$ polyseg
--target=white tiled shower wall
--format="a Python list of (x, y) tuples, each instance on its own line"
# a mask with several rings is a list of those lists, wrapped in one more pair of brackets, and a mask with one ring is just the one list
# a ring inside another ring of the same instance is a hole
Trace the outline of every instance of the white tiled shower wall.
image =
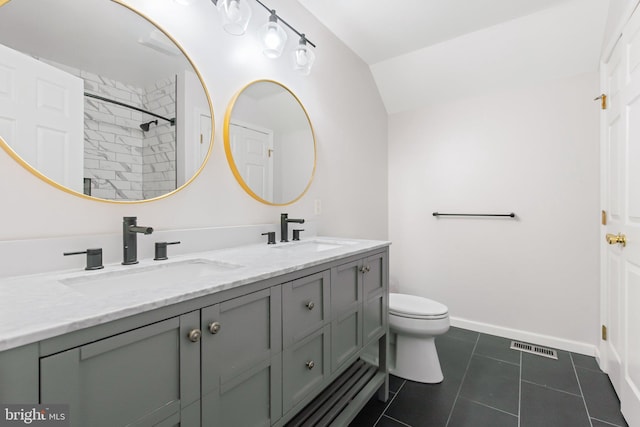
[[(176, 127), (164, 120), (158, 118), (158, 126), (151, 125), (149, 132), (145, 133), (143, 144), (143, 198), (147, 199), (163, 195), (176, 188)], [(146, 88), (143, 97), (145, 109), (167, 118), (176, 118), (176, 82), (175, 77), (159, 81), (152, 86)], [(143, 114), (144, 123), (155, 118)]]
[[(113, 200), (136, 200), (152, 198), (166, 193), (176, 188), (176, 145), (175, 126), (160, 118), (157, 125), (151, 124), (148, 132), (142, 132), (140, 125), (156, 118), (138, 111), (85, 96), (84, 109), (84, 119), (85, 155), (84, 176), (91, 179), (91, 196)], [(53, 65), (83, 79), (85, 91), (146, 110), (170, 119), (175, 117), (175, 76), (157, 82), (145, 88), (140, 88), (92, 73), (48, 61)]]

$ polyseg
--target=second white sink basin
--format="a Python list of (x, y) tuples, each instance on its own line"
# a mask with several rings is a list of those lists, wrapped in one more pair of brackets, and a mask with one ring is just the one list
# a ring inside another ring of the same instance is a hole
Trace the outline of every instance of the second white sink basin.
[(202, 259), (193, 259), (184, 261), (161, 263), (154, 265), (128, 268), (116, 271), (100, 273), (88, 273), (82, 276), (63, 279), (59, 282), (84, 294), (110, 294), (128, 291), (134, 292), (139, 289), (162, 288), (174, 286), (209, 276), (213, 276), (242, 267), (239, 265)]
[(292, 251), (310, 253), (321, 252), (340, 248), (346, 245), (351, 245), (357, 243), (356, 241), (325, 239), (315, 239), (311, 240), (304, 240), (296, 242), (292, 242), (274, 246), (275, 249), (287, 250)]

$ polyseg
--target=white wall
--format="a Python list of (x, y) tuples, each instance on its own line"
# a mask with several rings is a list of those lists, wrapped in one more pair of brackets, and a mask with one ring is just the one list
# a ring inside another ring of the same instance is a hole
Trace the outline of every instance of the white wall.
[[(598, 338), (599, 283), (599, 157), (598, 104), (591, 100), (598, 91), (598, 77), (594, 72), (451, 102), (389, 116), (389, 208), (392, 286), (402, 291), (432, 298), (447, 304), (455, 323), (501, 335), (532, 339), (537, 343), (590, 353)], [(473, 213), (517, 213), (517, 219), (495, 219), (433, 218), (434, 211)]]
[[(387, 116), (368, 67), (312, 17), (297, 2), (278, 0), (268, 2), (286, 20), (305, 32), (318, 47), (316, 65), (308, 78), (294, 74), (288, 56), (276, 61), (266, 59), (259, 50), (255, 32), (268, 18), (268, 14), (253, 1), (254, 19), (246, 36), (236, 37), (227, 34), (220, 27), (220, 20), (211, 1), (201, 0), (186, 8), (170, 1), (130, 0), (130, 4), (138, 8), (171, 33), (189, 55), (201, 73), (211, 97), (215, 119), (215, 143), (209, 161), (200, 176), (187, 188), (165, 199), (148, 203), (123, 205), (86, 200), (60, 191), (33, 176), (2, 151), (0, 155), (0, 198), (3, 208), (0, 217), (0, 240), (120, 232), (123, 216), (138, 216), (140, 224), (152, 226), (159, 230), (278, 222), (280, 212), (289, 212), (291, 216), (319, 221), (318, 234), (381, 239), (387, 238)], [(265, 78), (280, 81), (296, 93), (306, 108), (313, 123), (318, 145), (317, 171), (314, 182), (306, 196), (295, 204), (284, 208), (261, 205), (242, 191), (228, 167), (223, 149), (222, 124), (226, 107), (234, 93), (251, 81)], [(314, 200), (321, 200), (322, 212), (320, 216), (314, 216)], [(288, 48), (295, 46), (297, 37), (289, 34)]]

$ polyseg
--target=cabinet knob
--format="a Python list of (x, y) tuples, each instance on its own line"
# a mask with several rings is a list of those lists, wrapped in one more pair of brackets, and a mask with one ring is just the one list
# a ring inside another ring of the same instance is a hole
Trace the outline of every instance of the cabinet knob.
[(366, 266), (362, 266), (360, 269), (360, 270), (362, 273), (366, 273), (370, 271), (370, 268), (367, 264)]
[(312, 309), (316, 306), (315, 305), (313, 301), (309, 301), (306, 305), (306, 306), (308, 309), (309, 310), (314, 310)]
[(306, 362), (306, 365), (307, 369), (312, 370), (314, 368), (315, 364), (313, 360)]
[(219, 322), (213, 322), (209, 324), (209, 327), (208, 327), (211, 334), (217, 334), (220, 330), (221, 326)]
[(202, 333), (200, 329), (194, 329), (190, 331), (188, 335), (189, 340), (193, 342), (197, 342), (200, 340)]

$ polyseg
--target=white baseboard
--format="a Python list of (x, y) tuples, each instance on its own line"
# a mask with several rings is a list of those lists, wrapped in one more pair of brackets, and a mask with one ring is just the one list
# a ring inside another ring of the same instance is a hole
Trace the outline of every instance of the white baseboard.
[(450, 317), (451, 325), (457, 327), (474, 331), (535, 344), (590, 356), (599, 356), (598, 348), (595, 345), (531, 332), (498, 326), (494, 325), (455, 317)]

